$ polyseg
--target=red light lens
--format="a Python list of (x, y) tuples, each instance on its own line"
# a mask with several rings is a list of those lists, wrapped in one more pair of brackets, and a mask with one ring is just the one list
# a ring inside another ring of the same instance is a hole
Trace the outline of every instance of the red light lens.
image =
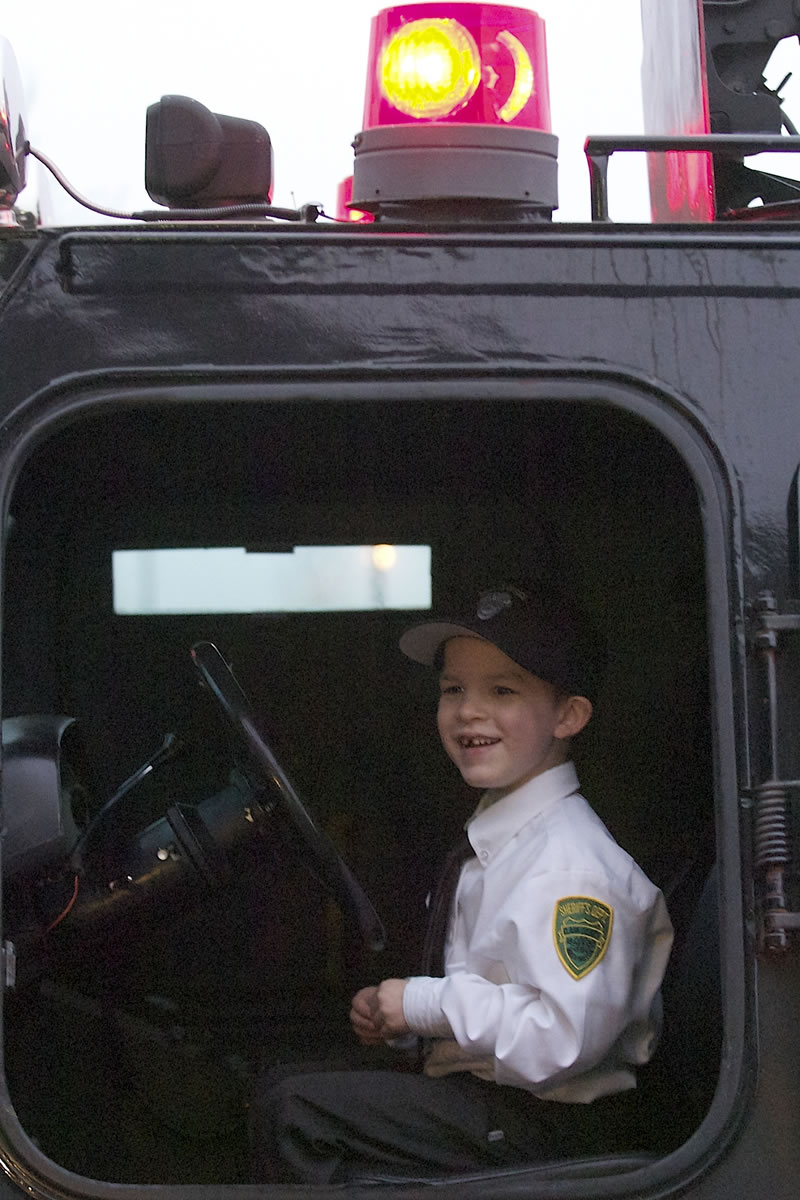
[[(706, 134), (711, 130), (709, 111), (702, 0), (675, 0), (668, 6), (661, 0), (642, 0), (643, 66), (642, 72), (645, 130), (651, 134), (681, 135)], [(713, 160), (711, 154), (680, 151), (648, 155), (652, 217), (655, 222), (709, 222), (714, 220), (714, 181)]]
[(374, 221), (374, 215), (351, 206), (353, 183), (353, 176), (349, 176), (340, 182), (337, 189), (336, 212), (336, 220), (353, 223), (368, 223)]
[(551, 131), (544, 21), (530, 10), (504, 5), (476, 3), (415, 3), (384, 9), (373, 18), (363, 125), (365, 130), (382, 126), (436, 121), (466, 124), (509, 126)]

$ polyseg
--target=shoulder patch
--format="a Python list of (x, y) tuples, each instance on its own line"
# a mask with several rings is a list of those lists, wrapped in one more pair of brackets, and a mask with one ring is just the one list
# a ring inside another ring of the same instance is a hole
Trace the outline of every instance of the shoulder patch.
[(582, 896), (569, 896), (557, 901), (554, 912), (553, 933), (556, 952), (562, 964), (573, 978), (577, 980), (588, 974), (602, 959), (610, 942), (613, 920), (613, 908), (594, 898)]

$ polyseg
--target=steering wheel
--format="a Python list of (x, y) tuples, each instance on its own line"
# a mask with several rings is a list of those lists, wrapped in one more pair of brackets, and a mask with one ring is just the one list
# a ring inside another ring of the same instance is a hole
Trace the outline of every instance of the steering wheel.
[(373, 951), (383, 950), (385, 943), (384, 928), (370, 900), (326, 834), (318, 826), (298, 795), (260, 730), (249, 700), (216, 646), (209, 642), (198, 642), (191, 649), (192, 659), (202, 681), (212, 693), (256, 769), (276, 797), (278, 804), (298, 835), (310, 858), (309, 865), (316, 876), (337, 900), (344, 913), (354, 920), (364, 945)]

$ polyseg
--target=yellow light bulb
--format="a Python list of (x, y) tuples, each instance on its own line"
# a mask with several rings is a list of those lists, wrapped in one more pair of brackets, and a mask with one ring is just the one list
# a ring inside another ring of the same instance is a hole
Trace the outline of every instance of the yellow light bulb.
[(397, 559), (397, 551), (395, 546), (390, 544), (378, 544), (373, 546), (372, 551), (372, 559), (374, 567), (378, 570), (383, 571), (387, 571), (393, 568)]
[(473, 95), (480, 81), (481, 67), (478, 47), (469, 31), (457, 21), (447, 18), (412, 21), (401, 27), (387, 41), (378, 60), (378, 78), (383, 95), (400, 112), (417, 118), (431, 120), (449, 115), (465, 104)]

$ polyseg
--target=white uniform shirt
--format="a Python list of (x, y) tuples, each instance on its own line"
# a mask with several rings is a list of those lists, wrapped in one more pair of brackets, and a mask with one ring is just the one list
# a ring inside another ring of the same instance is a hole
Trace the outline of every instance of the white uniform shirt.
[(408, 981), (403, 1000), (405, 1019), (414, 1033), (439, 1039), (425, 1069), (432, 1075), (462, 1069), (558, 1101), (585, 1102), (635, 1086), (635, 1065), (647, 1062), (656, 1046), (661, 1026), (660, 986), (670, 951), (673, 933), (662, 894), (613, 838), (582, 796), (572, 762), (552, 768), (496, 802), (487, 791), (466, 829), (475, 854), (461, 869), (446, 948), (444, 978), (414, 977)]

